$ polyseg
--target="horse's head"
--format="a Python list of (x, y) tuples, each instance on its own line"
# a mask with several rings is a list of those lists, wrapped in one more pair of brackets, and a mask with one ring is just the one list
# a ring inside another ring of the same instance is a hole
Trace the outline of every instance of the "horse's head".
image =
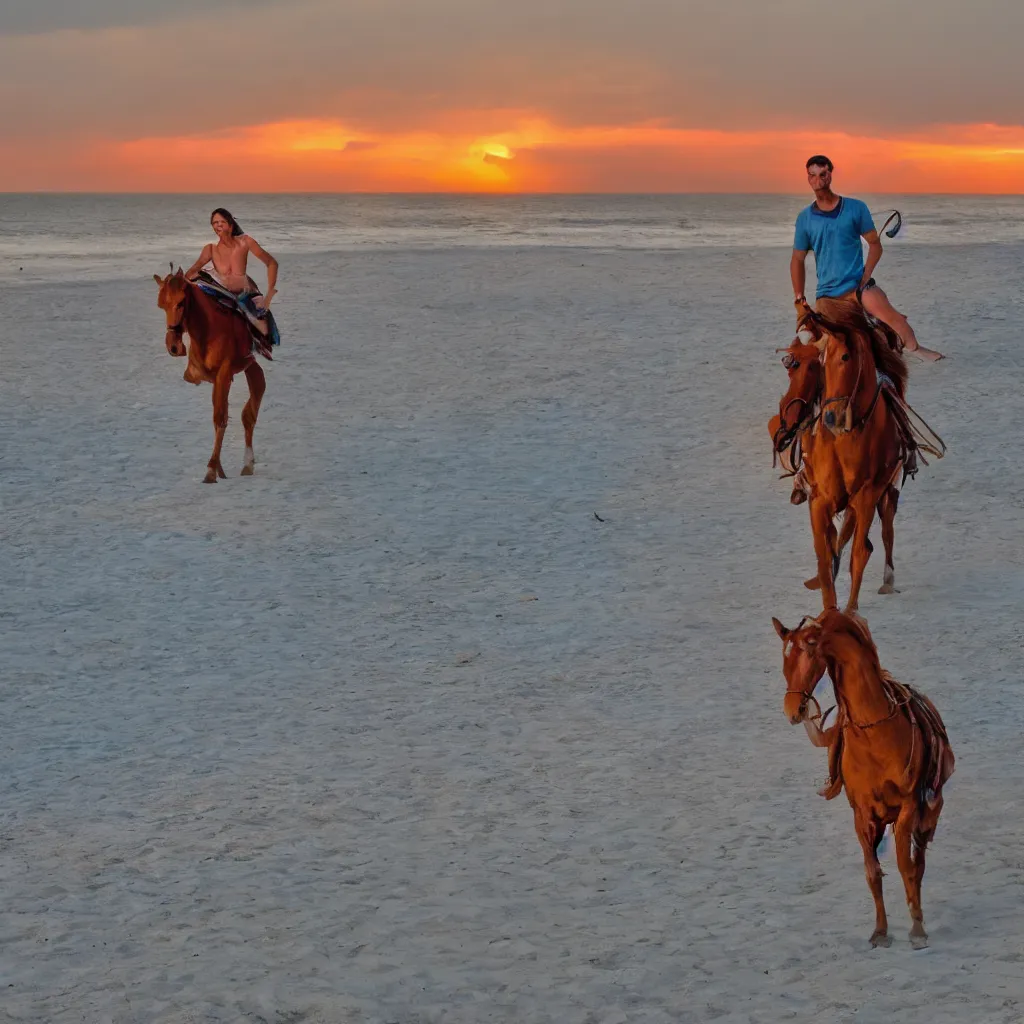
[(187, 352), (183, 337), (185, 316), (189, 285), (180, 266), (177, 271), (164, 278), (154, 274), (154, 279), (160, 289), (157, 302), (158, 306), (165, 311), (167, 328), (165, 342), (169, 354), (176, 357), (186, 356)]
[(789, 387), (780, 402), (778, 416), (772, 418), (769, 428), (777, 451), (782, 449), (792, 439), (792, 434), (814, 405), (820, 393), (822, 370), (818, 348), (812, 343), (805, 343), (798, 335), (788, 348), (782, 350), (782, 362), (789, 375)]
[(805, 618), (795, 629), (786, 629), (778, 619), (773, 618), (772, 622), (783, 644), (783, 670), (787, 685), (787, 691), (784, 699), (783, 710), (791, 724), (797, 724), (806, 718), (807, 706), (827, 667), (821, 648), (822, 625), (818, 620)]
[(874, 385), (874, 365), (867, 348), (867, 343), (856, 331), (836, 330), (828, 334), (823, 354), (824, 372), (824, 385), (822, 399), (822, 420), (826, 428), (836, 436), (853, 430), (854, 407), (857, 393), (866, 373)]

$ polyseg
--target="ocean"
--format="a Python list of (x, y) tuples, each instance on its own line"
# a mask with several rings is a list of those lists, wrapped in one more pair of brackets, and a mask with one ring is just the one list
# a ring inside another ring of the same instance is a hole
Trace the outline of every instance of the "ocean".
[[(211, 209), (223, 205), (274, 255), (393, 250), (435, 250), (456, 247), (560, 247), (606, 251), (625, 250), (669, 251), (695, 248), (742, 249), (790, 246), (795, 215), (809, 200), (808, 195), (538, 195), (516, 196), (462, 195), (159, 195), (9, 194), (0, 196), (0, 284), (129, 279), (148, 276), (171, 263), (188, 265), (212, 236), (207, 223)], [(998, 196), (863, 196), (880, 226), (888, 210), (900, 209), (904, 227), (891, 245), (944, 245), (1024, 242), (1024, 197)]]

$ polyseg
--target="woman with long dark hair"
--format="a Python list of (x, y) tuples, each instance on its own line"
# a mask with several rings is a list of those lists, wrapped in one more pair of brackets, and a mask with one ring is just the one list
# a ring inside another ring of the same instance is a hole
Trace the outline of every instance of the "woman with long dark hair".
[[(278, 343), (276, 327), (268, 310), (276, 291), (278, 261), (253, 238), (244, 232), (231, 213), (224, 208), (216, 208), (211, 215), (211, 225), (218, 241), (205, 245), (199, 258), (186, 273), (186, 277), (212, 293), (230, 294), (248, 317), (263, 335), (274, 335), (274, 344)], [(249, 252), (266, 265), (268, 281), (266, 294), (261, 294), (258, 286), (247, 273), (247, 260)], [(203, 270), (211, 264), (212, 271)]]
[[(191, 280), (195, 280), (202, 269), (212, 263), (213, 271), (210, 276), (225, 288), (237, 295), (254, 293), (255, 306), (262, 309), (268, 308), (276, 291), (278, 261), (261, 247), (256, 240), (244, 232), (230, 212), (223, 208), (218, 208), (211, 214), (211, 225), (218, 240), (205, 246), (199, 258), (185, 274)], [(268, 285), (266, 294), (261, 296), (253, 281), (247, 276), (247, 257), (250, 252), (267, 266)]]

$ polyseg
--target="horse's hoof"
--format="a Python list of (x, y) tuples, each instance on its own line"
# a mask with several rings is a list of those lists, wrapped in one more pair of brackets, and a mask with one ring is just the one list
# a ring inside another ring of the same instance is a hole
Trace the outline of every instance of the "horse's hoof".
[(254, 476), (254, 466), (247, 464), (243, 466), (240, 475), (243, 476)]
[(809, 590), (819, 590), (821, 587), (821, 583), (819, 577), (813, 577), (813, 578), (806, 580), (803, 585)]
[(885, 583), (879, 588), (878, 593), (884, 595), (901, 593), (899, 592), (892, 583)]
[(218, 478), (215, 470), (209, 469), (205, 477), (203, 482), (209, 484), (216, 483)]
[(920, 934), (916, 934), (911, 930), (910, 937), (910, 941), (911, 947), (915, 950), (920, 950), (928, 948), (929, 944), (927, 934), (922, 931)]
[(870, 943), (873, 948), (890, 948), (893, 939), (885, 932), (876, 932), (871, 936)]

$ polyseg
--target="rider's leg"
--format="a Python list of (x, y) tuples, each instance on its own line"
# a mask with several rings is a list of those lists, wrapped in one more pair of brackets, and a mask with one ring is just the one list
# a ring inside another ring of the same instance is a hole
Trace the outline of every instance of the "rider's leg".
[[(251, 292), (245, 292), (240, 295), (241, 299), (248, 302), (256, 312), (262, 312), (264, 305), (264, 297), (260, 294), (255, 294)], [(254, 324), (263, 336), (268, 336), (269, 332), (269, 326), (265, 319), (257, 319)]]
[(908, 350), (929, 361), (936, 361), (945, 357), (941, 353), (926, 348), (920, 345), (912, 328), (905, 316), (894, 308), (883, 290), (876, 284), (862, 292), (862, 304), (867, 313), (891, 327), (899, 336)]

